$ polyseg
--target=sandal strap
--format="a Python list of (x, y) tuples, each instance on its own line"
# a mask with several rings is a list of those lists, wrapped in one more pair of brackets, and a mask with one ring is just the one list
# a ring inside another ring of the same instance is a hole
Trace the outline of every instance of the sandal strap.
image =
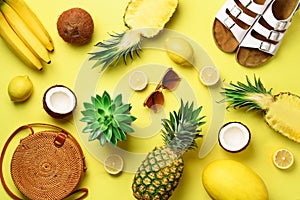
[(222, 7), (219, 11), (216, 16), (217, 19), (229, 29), (237, 40), (239, 42), (241, 42), (246, 33), (247, 33), (248, 29), (244, 29), (237, 24), (231, 17), (227, 12), (228, 12), (235, 18), (241, 21), (250, 26), (254, 23), (257, 18), (257, 16), (263, 12), (267, 6), (272, 0), (266, 0), (264, 4), (265, 5), (261, 5), (257, 4), (251, 0), (240, 0), (241, 4), (245, 7), (253, 12), (259, 14), (255, 17), (249, 16), (248, 14), (244, 13), (242, 9), (238, 6), (234, 0), (227, 0), (227, 1)]
[(272, 0), (266, 0), (264, 4), (258, 4), (256, 3), (252, 0), (239, 0), (241, 4), (249, 10), (257, 14), (262, 14), (266, 8)]
[[(253, 48), (258, 49), (261, 51), (268, 53), (272, 55), (275, 55), (288, 28), (291, 24), (291, 21), (293, 16), (299, 7), (300, 1), (300, 0), (299, 0), (297, 5), (294, 10), (289, 17), (283, 20), (279, 20), (273, 15), (272, 8), (274, 1), (270, 4), (270, 5), (265, 11), (257, 20), (246, 35), (240, 45), (240, 47)], [(263, 26), (260, 22), (260, 18), (263, 18), (269, 25), (273, 27), (272, 31)], [(254, 31), (261, 35), (265, 37), (265, 40), (261, 40), (254, 37), (252, 34)]]
[(258, 22), (254, 24), (252, 30), (254, 30), (258, 33), (263, 36), (267, 39), (272, 41), (277, 42), (281, 41), (285, 34), (285, 32), (281, 32), (274, 30), (270, 30), (265, 27)]

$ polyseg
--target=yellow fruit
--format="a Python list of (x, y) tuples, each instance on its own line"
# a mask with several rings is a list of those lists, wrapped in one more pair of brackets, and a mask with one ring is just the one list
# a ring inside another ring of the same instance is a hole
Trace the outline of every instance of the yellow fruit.
[(216, 67), (212, 66), (204, 66), (201, 70), (199, 76), (202, 83), (207, 86), (211, 86), (216, 84), (219, 80), (220, 79), (220, 75)]
[(237, 161), (231, 160), (218, 160), (214, 161), (207, 165), (203, 171), (202, 178), (202, 182), (205, 189), (209, 195), (212, 199), (225, 200), (234, 200), (232, 199), (241, 200), (265, 200), (269, 199), (268, 194), (267, 188), (263, 181), (253, 170), (241, 163)]
[(167, 51), (167, 53), (171, 60), (172, 60), (176, 63), (182, 66), (192, 66), (194, 52), (192, 47), (190, 43), (184, 39), (183, 38), (175, 37), (170, 37), (172, 38), (168, 38), (165, 42), (165, 47)]
[(128, 82), (130, 87), (134, 90), (138, 91), (142, 90), (146, 87), (148, 83), (148, 79), (146, 74), (144, 72), (137, 70), (135, 71), (134, 71), (129, 75)]
[(10, 82), (8, 86), (8, 93), (11, 100), (11, 101), (18, 102), (22, 102), (26, 100), (31, 96), (33, 89), (33, 85), (31, 81), (27, 75), (23, 76), (17, 76), (13, 78)]
[(114, 175), (120, 173), (122, 171), (123, 167), (123, 161), (122, 157), (116, 154), (110, 154), (112, 155), (108, 155), (104, 161), (104, 167), (107, 172)]
[(290, 168), (293, 164), (294, 163), (294, 159), (293, 155), (289, 150), (285, 149), (279, 149), (274, 153), (273, 160), (274, 165), (280, 169), (286, 169)]

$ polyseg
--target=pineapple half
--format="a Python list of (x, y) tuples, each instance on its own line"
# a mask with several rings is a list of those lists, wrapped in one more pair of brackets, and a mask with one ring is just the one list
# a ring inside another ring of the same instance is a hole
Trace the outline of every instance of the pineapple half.
[(103, 146), (107, 143), (111, 143), (112, 145), (116, 146), (118, 141), (126, 140), (126, 134), (134, 131), (130, 124), (137, 119), (130, 114), (131, 106), (130, 104), (122, 104), (122, 94), (117, 95), (115, 99), (111, 99), (110, 95), (105, 91), (104, 91), (102, 96), (98, 95), (91, 97), (91, 102), (84, 102), (84, 106), (85, 110), (81, 111), (83, 116), (80, 121), (88, 123), (82, 131), (84, 133), (90, 133), (89, 137), (89, 141), (98, 140), (100, 141), (101, 146)]
[(88, 60), (97, 60), (93, 67), (93, 68), (103, 64), (102, 70), (106, 69), (110, 64), (114, 63), (116, 66), (122, 57), (126, 65), (128, 54), (132, 60), (135, 52), (139, 57), (139, 52), (141, 49), (141, 43), (143, 38), (151, 38), (155, 36), (164, 28), (165, 24), (169, 21), (176, 9), (178, 5), (178, 0), (130, 0), (125, 10), (123, 18), (124, 24), (129, 28), (125, 32), (119, 33), (110, 34), (111, 38), (102, 42), (97, 43), (96, 46), (102, 48), (102, 50), (90, 53), (92, 55)]
[(188, 102), (185, 105), (181, 99), (181, 105), (178, 113), (176, 112), (170, 113), (170, 119), (163, 119), (162, 122), (163, 127), (162, 134), (165, 146), (155, 147), (153, 151), (149, 153), (138, 169), (134, 177), (132, 187), (134, 198), (141, 200), (165, 200), (169, 199), (176, 188), (182, 175), (184, 167), (182, 156), (186, 151), (197, 148), (196, 139), (202, 137), (199, 127), (205, 123), (202, 120), (205, 116), (199, 117), (202, 107), (195, 108), (192, 102), (190, 106)]
[(272, 95), (272, 89), (266, 90), (259, 78), (257, 79), (254, 75), (254, 85), (246, 76), (247, 84), (239, 82), (236, 84), (230, 83), (229, 87), (224, 89), (224, 93), (226, 97), (226, 101), (231, 103), (227, 106), (229, 107), (240, 108), (244, 107), (248, 107), (248, 110), (262, 110), (264, 113), (264, 118), (266, 122), (271, 128), (290, 139), (298, 143), (300, 142), (300, 125), (299, 121), (300, 117), (300, 97), (294, 94), (287, 92), (282, 92), (276, 95)]

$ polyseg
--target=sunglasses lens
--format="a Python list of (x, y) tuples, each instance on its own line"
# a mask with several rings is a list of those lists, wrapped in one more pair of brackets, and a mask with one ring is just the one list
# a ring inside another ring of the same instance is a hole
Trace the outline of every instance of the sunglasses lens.
[(174, 90), (178, 85), (180, 81), (180, 78), (177, 73), (170, 68), (166, 73), (163, 78), (162, 81), (162, 86), (167, 89), (170, 90)]
[(163, 104), (164, 104), (164, 97), (161, 91), (156, 91), (154, 92), (148, 97), (144, 103), (144, 106), (148, 106), (147, 107), (155, 112), (157, 112), (161, 109)]

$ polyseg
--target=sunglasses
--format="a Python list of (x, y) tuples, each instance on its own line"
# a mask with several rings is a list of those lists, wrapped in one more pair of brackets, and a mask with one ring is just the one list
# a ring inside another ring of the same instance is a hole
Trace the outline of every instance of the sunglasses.
[(157, 86), (154, 92), (151, 93), (146, 99), (143, 105), (146, 107), (147, 107), (155, 112), (159, 112), (162, 107), (164, 103), (164, 96), (162, 92), (164, 88), (165, 89), (171, 91), (173, 91), (178, 85), (181, 79), (178, 75), (172, 68), (168, 68), (164, 75), (162, 79)]

